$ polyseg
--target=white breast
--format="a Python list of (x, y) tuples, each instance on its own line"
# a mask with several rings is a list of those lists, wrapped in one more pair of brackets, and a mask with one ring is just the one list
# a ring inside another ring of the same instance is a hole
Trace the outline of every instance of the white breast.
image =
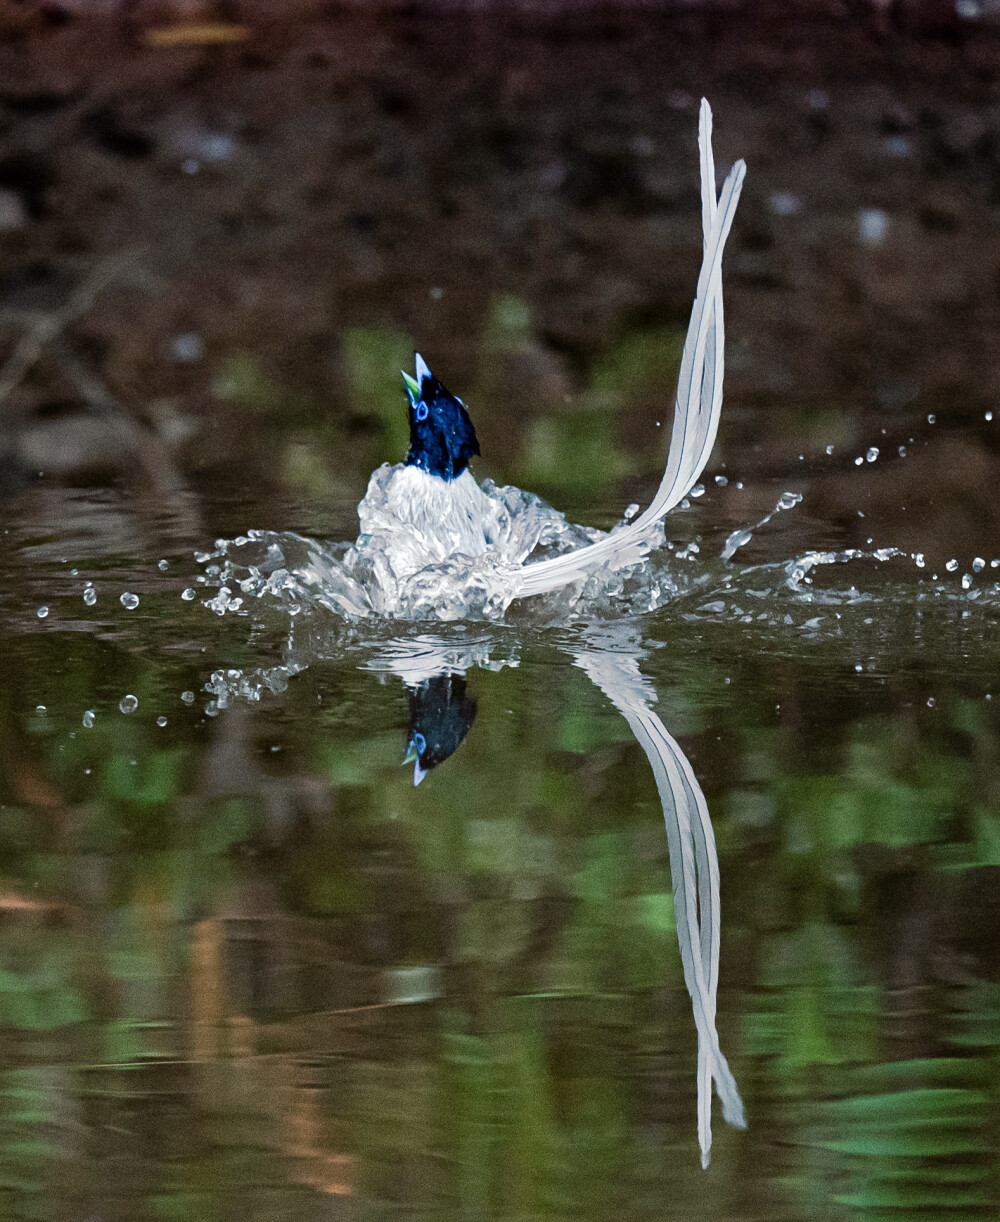
[(439, 563), (458, 554), (472, 557), (481, 555), (489, 545), (488, 529), (495, 516), (492, 504), (467, 468), (456, 480), (447, 482), (415, 467), (399, 465), (388, 471), (383, 467), (373, 474), (367, 495), (358, 508), (361, 529), (386, 557), (398, 579), (430, 564)]

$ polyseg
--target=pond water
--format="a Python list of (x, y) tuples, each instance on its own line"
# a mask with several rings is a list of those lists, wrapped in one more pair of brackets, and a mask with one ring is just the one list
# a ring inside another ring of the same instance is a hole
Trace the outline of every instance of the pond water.
[[(727, 149), (750, 160), (749, 194), (732, 235), (731, 376), (718, 446), (700, 487), (666, 520), (666, 541), (631, 585), (583, 604), (516, 602), (501, 620), (405, 621), (335, 615), (318, 585), (286, 578), (321, 545), (353, 540), (368, 472), (405, 446), (405, 405), (396, 369), (445, 322), (422, 319), (442, 297), (435, 265), (374, 306), (372, 260), (401, 276), (412, 247), (350, 222), (359, 265), (320, 342), (304, 350), (296, 301), (263, 302), (261, 270), (236, 261), (203, 317), (209, 351), (173, 306), (135, 320), (161, 344), (148, 417), (93, 389), (81, 361), (132, 387), (137, 373), (100, 313), (33, 375), (0, 422), (0, 1213), (13, 1219), (717, 1219), (992, 1217), (998, 1205), (1000, 1070), (1000, 540), (994, 527), (996, 286), (957, 309), (950, 273), (973, 283), (998, 234), (974, 151), (935, 174), (932, 112), (976, 99), (984, 80), (935, 47), (915, 79), (889, 85), (883, 63), (867, 85), (800, 68), (794, 106), (778, 87), (752, 101), (731, 48), (705, 51)], [(531, 146), (509, 164), (576, 184), (557, 232), (564, 277), (555, 288), (488, 275), (468, 335), (451, 315), (442, 363), (481, 428), (481, 474), (536, 490), (588, 526), (611, 528), (631, 500), (648, 503), (664, 459), (684, 311), (608, 288), (606, 240), (626, 262), (636, 220), (683, 208), (675, 296), (690, 301), (698, 244), (693, 101), (674, 82), (652, 110), (639, 82), (615, 93), (621, 58), (678, 54), (663, 30), (600, 43), (590, 126), (606, 125), (642, 166), (660, 156), (638, 140), (656, 116), (672, 114), (690, 178), (637, 207), (632, 190), (605, 200), (589, 136), (554, 168)], [(818, 178), (789, 195), (787, 157), (852, 157), (863, 125), (893, 170), (879, 195), (849, 183), (832, 203)], [(167, 84), (223, 122), (197, 91), (215, 89), (248, 114), (285, 79), (308, 80), (297, 43), (291, 68), (256, 62)], [(386, 99), (382, 35), (337, 102), (345, 122), (377, 100), (389, 118), (362, 153), (368, 191), (405, 106)], [(511, 147), (488, 118), (507, 95), (472, 82), (484, 112), (467, 120), (488, 186)], [(215, 188), (165, 174), (165, 249)], [(515, 111), (550, 64), (540, 38), (510, 83)], [(454, 38), (407, 30), (403, 55), (454, 56)], [(311, 254), (301, 232), (268, 274), (291, 285)], [(799, 143), (761, 134), (766, 109), (798, 125)], [(252, 339), (264, 307), (287, 312), (288, 332)], [(268, 207), (239, 198), (256, 253)], [(277, 159), (288, 132), (280, 116), (258, 131)], [(900, 171), (904, 136), (925, 151), (910, 180)], [(583, 39), (570, 80), (595, 69)], [(144, 120), (165, 141), (162, 96)], [(916, 241), (917, 207), (937, 209)], [(936, 286), (924, 291), (923, 242)], [(408, 117), (418, 141), (434, 126)]]
[[(203, 560), (138, 541), (126, 552), (101, 547), (131, 515), (120, 497), (72, 493), (72, 529), (38, 535), (25, 520), (7, 533), (3, 773), (2, 1174), (11, 1217), (208, 1217), (471, 1216), (777, 1217), (931, 1207), (975, 1211), (991, 1200), (998, 1012), (995, 631), (1000, 602), (989, 563), (974, 575), (921, 573), (910, 558), (855, 557), (802, 574), (779, 518), (757, 564), (718, 560), (724, 537), (710, 493), (675, 521), (702, 549), (677, 546), (659, 562), (686, 582), (656, 613), (537, 626), (525, 612), (498, 623), (346, 625), (319, 607), (277, 604), (214, 613)], [(698, 1151), (698, 1034), (683, 970), (701, 951), (679, 905), (706, 899), (705, 877), (683, 890), (683, 834), (636, 736), (636, 718), (653, 716), (678, 743), (673, 786), (688, 759), (708, 802), (722, 886), (717, 1032), (746, 1109), (747, 1129), (728, 1128), (716, 1106), (712, 1164), (703, 1172)], [(417, 788), (401, 759), (419, 729), (446, 745)], [(224, 510), (249, 523), (269, 511), (242, 505)]]

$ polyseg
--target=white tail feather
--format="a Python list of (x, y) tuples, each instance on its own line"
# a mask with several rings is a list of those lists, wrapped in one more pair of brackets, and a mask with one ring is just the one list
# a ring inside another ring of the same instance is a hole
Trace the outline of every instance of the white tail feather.
[(649, 508), (627, 527), (592, 544), (562, 556), (524, 566), (515, 598), (544, 594), (583, 577), (598, 563), (617, 568), (637, 562), (649, 549), (644, 533), (682, 500), (701, 475), (714, 445), (721, 413), (724, 366), (724, 335), (721, 267), (724, 248), (736, 210), (746, 170), (743, 160), (736, 162), (723, 184), (721, 196), (716, 202), (714, 164), (711, 146), (711, 110), (707, 101), (702, 98), (699, 123), (703, 240), (703, 260), (681, 361), (670, 447), (663, 477)]

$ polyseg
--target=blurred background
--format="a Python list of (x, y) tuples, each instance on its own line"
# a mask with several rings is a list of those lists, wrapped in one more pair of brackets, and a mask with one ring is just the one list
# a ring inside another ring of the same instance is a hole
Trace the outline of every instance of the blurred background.
[[(668, 410), (700, 256), (695, 137), (698, 98), (713, 102), (720, 169), (743, 155), (752, 171), (727, 258), (729, 357), (726, 418), (715, 460), (754, 478), (734, 513), (771, 507), (771, 478), (796, 480), (816, 517), (860, 536), (856, 508), (870, 504), (888, 543), (942, 557), (980, 551), (995, 534), (993, 429), (983, 418), (996, 396), (1000, 299), (1000, 113), (997, 92), (1000, 19), (986, 4), (646, 5), (409, 5), (67, 3), (5, 3), (0, 96), (0, 310), (8, 347), (66, 307), (72, 314), (32, 367), (6, 381), (0, 437), (0, 480), (7, 496), (123, 480), (152, 496), (188, 491), (320, 502), (312, 529), (326, 529), (332, 501), (343, 501), (345, 538), (368, 471), (406, 448), (398, 371), (416, 347), (474, 410), (487, 473), (534, 488), (572, 510), (640, 495), (662, 466)], [(873, 444), (881, 450), (880, 480), (864, 480), (851, 461)], [(969, 428), (925, 453), (930, 417)]]
[[(818, 0), (814, 3), (584, 1), (0, 0), (0, 1213), (13, 1219), (515, 1219), (991, 1217), (1000, 1201), (995, 1113), (1000, 1099), (1000, 728), (993, 713), (998, 598), (984, 586), (998, 548), (1000, 385), (1000, 7), (992, 0)], [(727, 400), (703, 499), (667, 532), (687, 543), (756, 523), (786, 490), (804, 501), (739, 553), (752, 566), (808, 548), (902, 548), (943, 580), (930, 597), (914, 564), (831, 631), (762, 576), (732, 620), (698, 617), (698, 599), (640, 622), (633, 647), (706, 791), (719, 839), (724, 917), (719, 1028), (750, 1115), (746, 1134), (717, 1127), (712, 1168), (700, 1171), (695, 1134), (694, 1024), (680, 972), (660, 804), (642, 751), (550, 634), (494, 628), (483, 649), (510, 664), (468, 673), (468, 738), (417, 790), (401, 768), (413, 703), (399, 679), (362, 670), (347, 628), (313, 650), (307, 673), (277, 675), (288, 619), (212, 615), (195, 596), (195, 552), (254, 527), (351, 540), (369, 472), (408, 444), (401, 378), (415, 348), (470, 407), (483, 449), (476, 473), (538, 491), (578, 520), (605, 527), (654, 489), (664, 464), (677, 370), (701, 254), (696, 131), (700, 96), (713, 104), (718, 171), (744, 156), (750, 171), (726, 256)], [(258, 667), (270, 675), (260, 702), (218, 701)]]

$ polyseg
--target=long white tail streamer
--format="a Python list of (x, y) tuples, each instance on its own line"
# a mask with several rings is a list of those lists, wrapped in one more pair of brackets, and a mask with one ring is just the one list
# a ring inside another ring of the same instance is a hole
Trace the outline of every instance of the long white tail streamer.
[(720, 198), (716, 199), (714, 162), (711, 145), (712, 117), (709, 103), (702, 98), (699, 119), (699, 137), (703, 238), (703, 259), (681, 361), (670, 446), (665, 471), (651, 504), (633, 523), (603, 539), (565, 555), (523, 566), (515, 599), (548, 593), (585, 576), (597, 564), (618, 568), (640, 561), (650, 548), (643, 533), (678, 504), (698, 480), (710, 456), (715, 441), (721, 413), (724, 371), (724, 333), (722, 291), (722, 256), (738, 203), (747, 167), (741, 159), (735, 163), (724, 182)]
[(727, 1122), (741, 1128), (746, 1126), (744, 1109), (734, 1077), (720, 1047), (716, 1024), (721, 908), (717, 849), (706, 800), (687, 758), (650, 706), (656, 697), (641, 674), (634, 656), (586, 649), (574, 655), (574, 660), (622, 713), (650, 761), (661, 800), (667, 836), (677, 934), (685, 983), (691, 998), (698, 1041), (698, 1135), (703, 1168), (709, 1165), (711, 1146), (711, 1093), (713, 1080)]

